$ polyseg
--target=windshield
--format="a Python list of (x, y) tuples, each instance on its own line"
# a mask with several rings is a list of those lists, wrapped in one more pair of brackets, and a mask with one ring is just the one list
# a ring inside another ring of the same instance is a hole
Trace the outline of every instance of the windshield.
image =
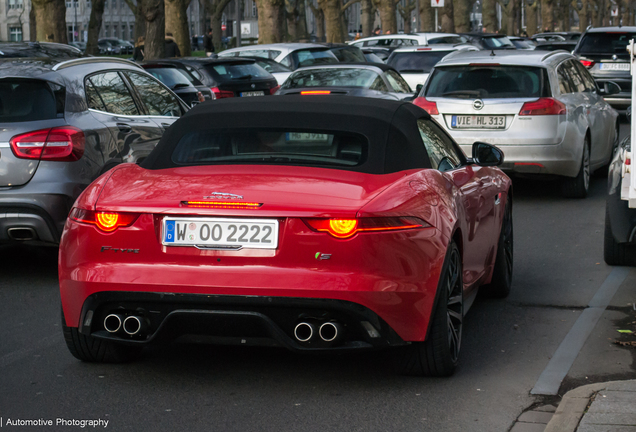
[(0, 79), (0, 123), (5, 123), (31, 121), (46, 120), (64, 117), (64, 108), (65, 92), (63, 87), (54, 84), (39, 80), (19, 79)]
[(388, 64), (402, 73), (404, 72), (417, 73), (429, 73), (432, 68), (445, 56), (452, 52), (450, 51), (427, 51), (405, 52), (395, 52), (388, 61)]
[(549, 83), (546, 70), (538, 67), (504, 66), (495, 65), (491, 66), (457, 66), (436, 68), (431, 76), (425, 97), (485, 98), (525, 98), (550, 96)]
[(242, 129), (238, 130), (223, 130), (192, 132), (185, 135), (181, 138), (172, 155), (172, 162), (181, 165), (196, 165), (238, 163), (288, 165), (327, 165), (349, 167), (359, 165), (365, 161), (368, 149), (368, 141), (363, 137), (355, 134), (327, 131), (310, 131), (255, 129)]
[(609, 33), (588, 33), (583, 37), (577, 50), (578, 54), (614, 54), (622, 58), (628, 59), (628, 55), (626, 48), (630, 40), (636, 38), (636, 33), (626, 32), (613, 32)]
[(241, 80), (264, 79), (274, 79), (271, 74), (255, 63), (239, 63), (233, 64), (223, 64), (219, 65), (211, 64), (205, 66), (206, 70), (212, 73), (215, 81), (222, 82), (227, 82)]
[(191, 84), (189, 80), (181, 73), (175, 68), (149, 68), (145, 70), (162, 82), (170, 88), (174, 89), (178, 87), (189, 87)]
[(514, 44), (505, 36), (500, 36), (496, 37), (484, 37), (482, 40), (485, 47), (489, 49), (506, 48), (506, 47), (515, 48)]
[(268, 72), (272, 73), (285, 72), (290, 72), (290, 70), (284, 66), (272, 60), (273, 61), (266, 61), (256, 60), (256, 63)]
[(323, 50), (312, 50), (308, 49), (306, 50), (299, 50), (292, 53), (292, 56), (297, 67), (313, 66), (314, 65), (325, 64), (340, 63), (336, 57), (332, 52), (327, 49)]
[(350, 87), (369, 88), (372, 84), (379, 74), (371, 70), (366, 69), (348, 68), (338, 68), (328, 69), (317, 69), (297, 71), (289, 77), (282, 87), (284, 89), (311, 87)]
[(352, 63), (367, 62), (361, 50), (357, 47), (339, 47), (335, 48), (332, 48), (331, 51), (337, 58), (340, 62), (347, 63)]

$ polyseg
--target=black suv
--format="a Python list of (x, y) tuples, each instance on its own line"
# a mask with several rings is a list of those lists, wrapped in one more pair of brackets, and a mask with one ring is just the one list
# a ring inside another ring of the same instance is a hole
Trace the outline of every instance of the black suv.
[(588, 70), (602, 89), (607, 82), (614, 82), (620, 86), (621, 92), (605, 99), (615, 109), (624, 112), (631, 103), (631, 82), (629, 54), (626, 48), (630, 40), (636, 38), (636, 27), (606, 27), (590, 29), (583, 34), (573, 53)]
[(67, 216), (76, 198), (91, 182), (117, 164), (124, 162), (141, 162), (150, 152), (168, 127), (189, 108), (170, 90), (136, 64), (122, 59), (91, 57), (63, 60), (47, 57), (26, 58), (0, 59), (0, 243), (23, 242), (54, 245), (58, 243)]

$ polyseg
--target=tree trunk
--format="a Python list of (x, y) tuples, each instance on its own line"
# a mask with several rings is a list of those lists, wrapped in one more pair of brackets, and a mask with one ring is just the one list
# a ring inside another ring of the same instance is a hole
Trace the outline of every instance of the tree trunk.
[(420, 0), (419, 3), (420, 27), (418, 30), (421, 32), (435, 32), (434, 25), (434, 11), (431, 6), (431, 2), (427, 0)]
[(415, 0), (409, 0), (405, 6), (399, 5), (398, 3), (397, 7), (400, 14), (404, 21), (404, 33), (411, 33), (412, 29), (412, 21), (411, 19), (412, 11), (416, 9), (417, 6)]
[(66, 19), (66, 6), (64, 0), (32, 0), (32, 7), (34, 11), (36, 26), (36, 40), (67, 44)]
[(257, 0), (259, 35), (259, 44), (279, 43), (283, 41), (283, 34), (285, 14), (285, 4), (284, 0)]
[(140, 36), (144, 36), (145, 39), (145, 28), (146, 24), (144, 11), (143, 6), (143, 0), (137, 0), (134, 3), (133, 0), (125, 0), (126, 3), (135, 16), (134, 41), (137, 42)]
[(106, 0), (93, 0), (89, 22), (86, 47), (85, 53), (91, 55), (99, 55), (98, 42), (100, 32), (103, 19), (103, 15), (105, 3)]
[(397, 4), (395, 0), (373, 0), (375, 5), (378, 10), (380, 14), (381, 25), (382, 31), (385, 35), (388, 31), (391, 35), (397, 33), (397, 17), (396, 12), (397, 8)]
[(163, 0), (142, 0), (144, 4), (146, 27), (144, 54), (144, 60), (150, 60), (160, 59), (165, 57), (165, 6)]
[(298, 3), (298, 18), (296, 24), (296, 33), (299, 41), (308, 41), (308, 36), (306, 18), (306, 9), (304, 0), (300, 0)]
[(32, 7), (29, 14), (29, 25), (30, 41), (34, 41), (33, 42), (37, 41), (37, 29), (36, 22), (35, 9)]
[(323, 10), (315, 6), (311, 3), (308, 3), (311, 9), (315, 19), (315, 35), (318, 42), (325, 42), (325, 19)]
[(554, 26), (553, 25), (553, 0), (541, 0), (541, 9), (542, 27), (542, 31), (553, 31)]
[[(212, 33), (212, 39), (215, 50), (219, 52), (222, 48), (222, 32), (221, 25), (223, 12), (231, 0), (204, 0), (204, 8), (206, 12), (210, 14)], [(204, 33), (207, 34), (208, 28), (204, 28)]]
[(562, 8), (562, 23), (563, 21), (562, 27), (563, 31), (570, 31), (571, 29), (570, 12), (570, 6), (569, 2), (565, 1), (563, 1)]
[(537, 13), (538, 1), (536, 1), (531, 5), (526, 1), (525, 9), (526, 15), (525, 14), (526, 20), (526, 31), (529, 37), (530, 37), (537, 33), (538, 24), (537, 21)]
[(441, 17), (441, 31), (447, 33), (455, 33), (455, 29), (453, 7), (453, 1), (445, 1), (445, 7), (440, 9)]
[(373, 5), (372, 0), (361, 0), (361, 19), (362, 33), (362, 37), (368, 37), (372, 35), (373, 31), (373, 27), (375, 15), (375, 9)]
[(497, 12), (496, 6), (498, 1), (494, 0), (483, 0), (482, 7), (482, 17), (483, 31), (489, 33), (493, 33), (498, 30)]
[(468, 0), (454, 0), (453, 15), (455, 28), (455, 32), (470, 32), (471, 30), (470, 14), (472, 7), (472, 2)]
[(182, 56), (191, 56), (191, 41), (187, 13), (187, 9), (191, 2), (191, 0), (165, 0), (165, 23), (166, 33), (171, 32), (179, 48), (179, 50)]

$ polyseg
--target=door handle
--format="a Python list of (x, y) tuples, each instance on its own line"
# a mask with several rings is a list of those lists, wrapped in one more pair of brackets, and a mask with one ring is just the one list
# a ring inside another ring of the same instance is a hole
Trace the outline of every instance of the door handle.
[(130, 125), (123, 123), (117, 123), (117, 125), (118, 129), (122, 132), (127, 133), (132, 131), (132, 127)]

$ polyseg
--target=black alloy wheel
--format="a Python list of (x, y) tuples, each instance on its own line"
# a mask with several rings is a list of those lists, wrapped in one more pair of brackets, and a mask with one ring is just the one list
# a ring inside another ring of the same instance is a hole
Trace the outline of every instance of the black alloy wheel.
[(504, 298), (508, 296), (511, 290), (513, 272), (514, 254), (512, 207), (512, 202), (508, 193), (498, 244), (498, 248), (491, 283), (480, 288), (481, 294), (493, 298)]
[(464, 308), (463, 307), (463, 287), (461, 255), (455, 242), (451, 241), (443, 267), (438, 288), (438, 295), (437, 304), (432, 316), (427, 340), (423, 342), (413, 342), (395, 352), (396, 367), (398, 372), (405, 375), (443, 377), (452, 375), (458, 363), (462, 337)]

